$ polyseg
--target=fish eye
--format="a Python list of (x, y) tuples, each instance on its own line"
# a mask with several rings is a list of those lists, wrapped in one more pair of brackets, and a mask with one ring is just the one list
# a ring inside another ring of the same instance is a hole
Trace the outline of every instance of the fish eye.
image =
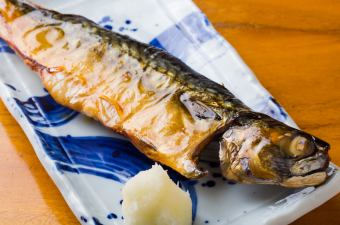
[(284, 134), (286, 135), (282, 135), (281, 140), (280, 138), (279, 145), (280, 149), (288, 155), (288, 156), (293, 158), (307, 156), (311, 154), (314, 150), (314, 142), (306, 136), (299, 134)]
[(292, 139), (289, 145), (289, 149), (288, 151), (292, 157), (306, 156), (311, 154), (313, 151), (313, 143), (306, 137), (298, 135)]

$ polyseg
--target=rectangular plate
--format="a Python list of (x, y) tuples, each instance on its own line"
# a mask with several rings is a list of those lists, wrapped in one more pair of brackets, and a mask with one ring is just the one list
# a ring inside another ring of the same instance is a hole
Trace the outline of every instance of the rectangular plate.
[[(41, 162), (61, 192), (69, 206), (82, 224), (122, 224), (121, 199), (121, 188), (126, 181), (140, 171), (150, 168), (153, 162), (140, 153), (124, 138), (105, 128), (96, 122), (57, 104), (43, 88), (37, 75), (28, 69), (7, 45), (0, 41), (0, 95), (9, 110), (24, 130)], [(49, 8), (63, 12), (83, 15), (98, 23), (107, 29), (122, 33), (164, 49), (181, 59), (193, 68), (213, 80), (222, 83), (245, 103), (253, 109), (267, 114), (292, 126), (296, 126), (287, 113), (260, 84), (229, 43), (218, 34), (204, 15), (190, 0), (146, 0), (142, 2), (138, 0), (100, 0), (96, 1), (76, 0), (41, 0), (35, 2)], [(274, 186), (234, 184), (223, 179), (214, 163), (205, 163), (214, 173), (198, 181), (187, 180), (169, 169), (170, 176), (184, 189), (188, 190), (193, 201), (194, 224), (282, 224), (287, 224), (323, 203), (340, 191), (340, 176), (333, 164), (332, 177), (326, 184), (316, 188), (312, 187), (301, 189), (288, 189)]]

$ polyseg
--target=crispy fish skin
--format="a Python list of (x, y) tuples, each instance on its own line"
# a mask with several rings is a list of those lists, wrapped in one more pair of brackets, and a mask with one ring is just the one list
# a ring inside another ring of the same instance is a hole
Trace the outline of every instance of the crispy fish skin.
[[(57, 102), (68, 107), (81, 112), (99, 121), (106, 126), (130, 138), (132, 142), (139, 150), (152, 159), (171, 167), (188, 178), (197, 178), (206, 174), (198, 166), (198, 157), (202, 149), (213, 137), (224, 132), (220, 139), (220, 157), (222, 172), (227, 178), (247, 183), (269, 183), (292, 187), (320, 184), (326, 179), (325, 170), (329, 161), (327, 154), (329, 146), (323, 143), (322, 151), (318, 148), (320, 140), (303, 132), (289, 127), (265, 115), (253, 112), (225, 88), (194, 71), (178, 59), (159, 49), (139, 42), (128, 37), (103, 29), (93, 22), (81, 16), (65, 15), (20, 1), (12, 0), (0, 0), (0, 35), (34, 71), (38, 72), (45, 87)], [(320, 174), (311, 182), (302, 178), (307, 175)]]

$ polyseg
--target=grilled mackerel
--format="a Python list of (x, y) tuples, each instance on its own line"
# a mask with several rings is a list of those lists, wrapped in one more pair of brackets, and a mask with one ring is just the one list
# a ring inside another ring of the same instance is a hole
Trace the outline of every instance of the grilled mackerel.
[(329, 160), (327, 153), (329, 145), (319, 139), (299, 130), (290, 127), (263, 114), (253, 112), (225, 88), (194, 71), (178, 59), (163, 50), (141, 43), (126, 36), (106, 30), (86, 18), (75, 15), (67, 15), (15, 0), (0, 0), (0, 36), (12, 47), (28, 66), (38, 73), (45, 87), (57, 102), (70, 108), (81, 112), (99, 121), (104, 125), (128, 137), (139, 150), (150, 158), (172, 168), (188, 178), (199, 178), (207, 173), (198, 166), (200, 152), (214, 138), (220, 138), (219, 158), (223, 175), (229, 179), (245, 183), (254, 183), (277, 184), (289, 187), (298, 187), (322, 184), (327, 176), (325, 171), (328, 166)]

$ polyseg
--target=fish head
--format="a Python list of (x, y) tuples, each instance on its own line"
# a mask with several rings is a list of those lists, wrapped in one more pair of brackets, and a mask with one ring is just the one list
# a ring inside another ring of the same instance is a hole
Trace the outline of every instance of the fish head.
[(228, 179), (244, 183), (250, 183), (277, 184), (287, 187), (294, 187), (315, 186), (323, 183), (327, 177), (327, 170), (329, 163), (328, 151), (330, 147), (329, 144), (309, 134), (286, 125), (263, 114), (254, 114), (241, 117), (231, 124), (222, 136), (220, 143), (219, 157), (223, 175)]

